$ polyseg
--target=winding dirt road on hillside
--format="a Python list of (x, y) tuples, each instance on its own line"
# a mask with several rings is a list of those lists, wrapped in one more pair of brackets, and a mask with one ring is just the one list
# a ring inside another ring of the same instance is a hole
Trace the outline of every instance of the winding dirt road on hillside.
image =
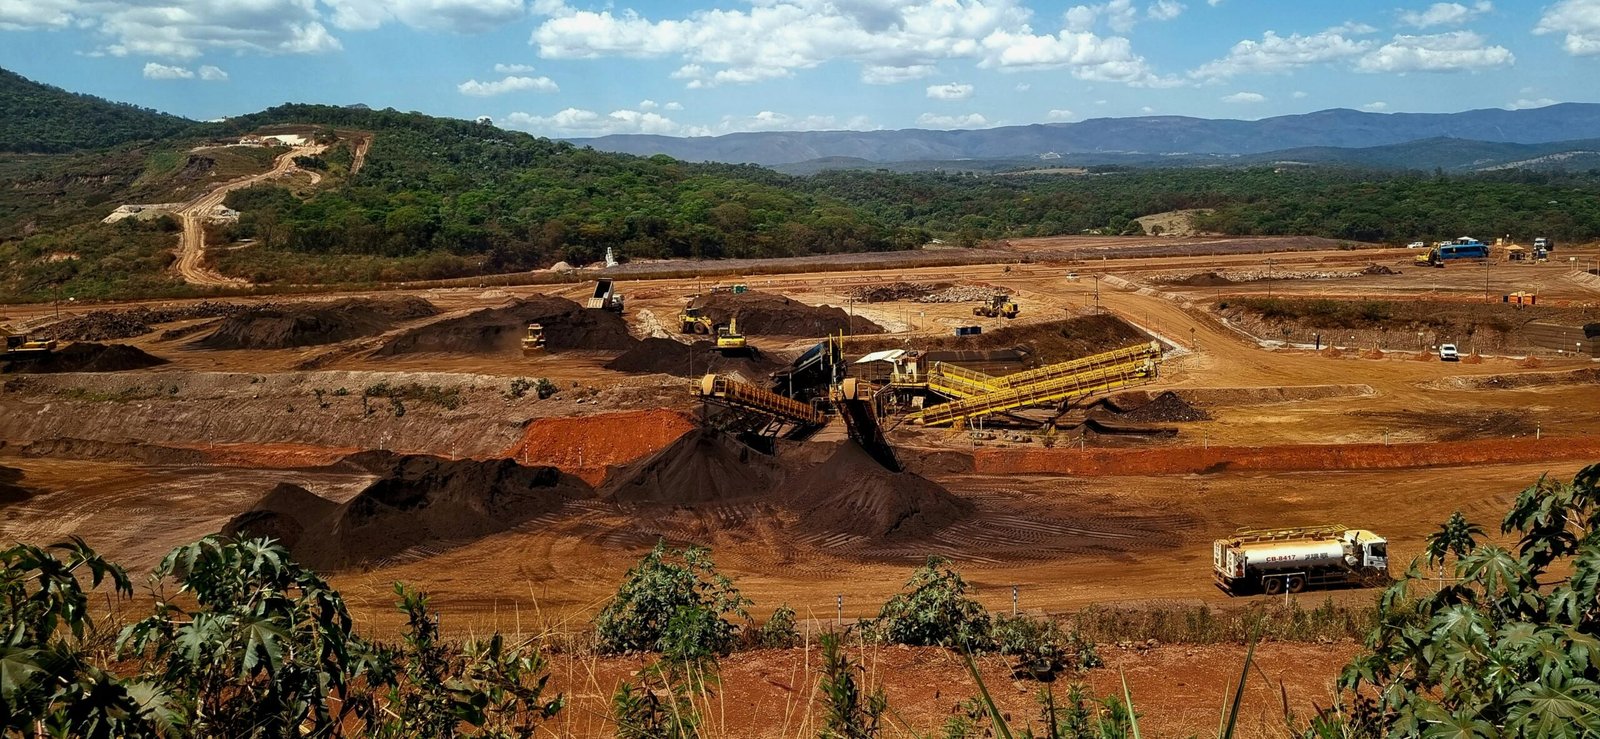
[[(175, 267), (182, 278), (189, 284), (212, 287), (241, 287), (250, 285), (247, 281), (227, 277), (204, 265), (205, 245), (204, 227), (207, 214), (222, 203), (228, 193), (299, 170), (294, 163), (295, 157), (316, 155), (327, 147), (320, 145), (308, 145), (293, 148), (276, 159), (273, 168), (266, 172), (229, 181), (184, 204), (177, 214), (181, 220), (183, 231)], [(313, 174), (313, 185), (320, 180), (320, 175)]]

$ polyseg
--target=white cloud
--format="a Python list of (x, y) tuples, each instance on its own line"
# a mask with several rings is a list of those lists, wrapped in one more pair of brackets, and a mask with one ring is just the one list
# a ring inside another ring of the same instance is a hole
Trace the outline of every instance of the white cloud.
[[(1066, 28), (1058, 33), (1035, 33), (1033, 12), (1020, 0), (756, 0), (745, 8), (692, 10), (679, 18), (651, 19), (631, 10), (576, 10), (554, 0), (546, 0), (537, 9), (549, 14), (532, 33), (529, 41), (543, 58), (575, 59), (608, 57), (679, 58), (681, 67), (673, 76), (694, 88), (779, 78), (832, 61), (847, 61), (861, 65), (861, 80), (870, 84), (892, 84), (930, 76), (942, 60), (976, 60), (980, 66), (1004, 71), (1065, 68), (1078, 78), (1151, 86), (1163, 84), (1125, 38)], [(1122, 8), (1132, 9), (1131, 0), (1112, 0), (1093, 14), (1121, 26)]]
[(989, 122), (983, 115), (976, 113), (965, 115), (945, 115), (929, 113), (925, 113), (917, 118), (918, 125), (923, 127), (941, 129), (974, 128), (986, 126)]
[(1309, 96), (1305, 91), (1297, 91), (1292, 92), (1292, 97), (1295, 99), (1303, 99)]
[(1243, 40), (1234, 45), (1226, 56), (1203, 65), (1192, 72), (1192, 76), (1204, 79), (1220, 79), (1244, 74), (1281, 73), (1309, 65), (1336, 61), (1358, 56), (1373, 46), (1369, 41), (1348, 38), (1342, 32), (1331, 29), (1308, 36), (1293, 34), (1285, 38), (1272, 31), (1265, 32), (1261, 40)]
[(1064, 121), (1072, 119), (1075, 115), (1072, 110), (1060, 109), (1053, 109), (1048, 111), (1047, 118), (1053, 121)]
[(508, 76), (500, 80), (484, 82), (469, 80), (458, 85), (458, 91), (464, 95), (483, 97), (500, 95), (515, 92), (539, 92), (548, 93), (560, 91), (558, 85), (548, 77), (533, 78), (520, 76)]
[(184, 67), (163, 65), (153, 62), (149, 62), (143, 66), (143, 76), (147, 79), (161, 80), (190, 79), (195, 76), (194, 72)]
[(1014, 87), (1015, 91), (1020, 92), (1028, 92), (1031, 88), (1031, 84), (1027, 83), (1019, 83)]
[(639, 102), (636, 107), (638, 110), (645, 111), (656, 110), (660, 105), (655, 101), (650, 99), (646, 99)]
[(1372, 112), (1377, 112), (1386, 110), (1389, 106), (1388, 103), (1381, 101), (1375, 101), (1362, 105), (1360, 109)]
[(1219, 98), (1223, 102), (1237, 104), (1251, 104), (1264, 102), (1267, 98), (1263, 95), (1255, 92), (1241, 91)]
[(336, 27), (346, 30), (371, 30), (391, 21), (420, 29), (458, 33), (479, 33), (492, 30), (525, 17), (527, 10), (523, 0), (321, 0), (333, 11), (332, 22)]
[(1140, 111), (1146, 114), (1151, 114), (1155, 112), (1154, 108), (1150, 106), (1142, 106)]
[(1208, 4), (1212, 7), (1216, 7), (1220, 5), (1224, 0), (1207, 0)]
[(1148, 17), (1157, 21), (1167, 21), (1176, 18), (1184, 11), (1186, 6), (1176, 0), (1157, 0), (1148, 7), (1147, 12)]
[(940, 85), (931, 85), (926, 88), (926, 96), (931, 99), (951, 101), (965, 100), (971, 97), (974, 91), (974, 86), (970, 84), (956, 83), (949, 83)]
[(1488, 46), (1485, 37), (1470, 31), (1458, 31), (1431, 35), (1396, 35), (1393, 40), (1360, 59), (1355, 66), (1360, 72), (1400, 73), (1418, 71), (1455, 71), (1484, 69), (1514, 64), (1515, 56), (1503, 46)]
[(1454, 2), (1438, 2), (1421, 11), (1405, 11), (1400, 14), (1400, 23), (1419, 28), (1426, 28), (1444, 25), (1460, 25), (1492, 10), (1492, 3), (1485, 0), (1481, 0), (1470, 7)]
[(666, 103), (663, 107), (665, 110), (672, 111), (679, 111), (683, 110), (683, 106), (678, 102), (675, 101)]
[(785, 131), (838, 130), (840, 126), (834, 117), (816, 115), (797, 117), (771, 111), (762, 111), (754, 115), (745, 117), (725, 116), (716, 127), (717, 133), (727, 133), (743, 131)]
[(498, 63), (493, 66), (493, 71), (500, 74), (525, 74), (534, 71), (534, 66), (517, 63), (508, 64), (504, 63)]
[(1557, 104), (1559, 101), (1545, 97), (1534, 99), (1519, 99), (1507, 105), (1507, 109), (1516, 110), (1539, 108)]
[(198, 73), (200, 79), (207, 81), (225, 81), (229, 79), (228, 73), (218, 67), (210, 65), (204, 65), (199, 68)]
[(1567, 53), (1578, 56), (1600, 54), (1600, 0), (1560, 0), (1545, 9), (1534, 29), (1534, 34), (1565, 34), (1563, 46)]
[(1330, 27), (1327, 32), (1351, 35), (1365, 35), (1374, 33), (1379, 30), (1372, 25), (1355, 21), (1347, 21), (1336, 26)]
[(1092, 30), (1097, 23), (1102, 21), (1111, 29), (1119, 33), (1126, 33), (1132, 30), (1139, 20), (1138, 12), (1134, 7), (1131, 0), (1108, 0), (1108, 2), (1095, 5), (1081, 5), (1070, 8), (1065, 15), (1067, 28), (1074, 31), (1084, 32)]
[(522, 130), (537, 134), (563, 136), (597, 136), (621, 133), (636, 133), (678, 135), (696, 135), (696, 131), (687, 128), (658, 113), (632, 110), (618, 110), (604, 115), (590, 110), (567, 108), (548, 116), (540, 116), (522, 112), (513, 112), (499, 122), (502, 127)]
[(863, 67), (860, 76), (862, 82), (866, 84), (881, 85), (895, 84), (931, 76), (936, 70), (935, 66), (928, 64), (917, 64), (906, 66), (888, 66), (876, 65)]

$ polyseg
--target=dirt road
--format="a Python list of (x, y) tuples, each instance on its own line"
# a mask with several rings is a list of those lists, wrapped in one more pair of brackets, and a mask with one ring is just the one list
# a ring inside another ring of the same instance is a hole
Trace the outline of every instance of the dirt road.
[[(272, 169), (266, 172), (229, 181), (184, 204), (178, 214), (182, 222), (183, 230), (175, 269), (185, 281), (195, 285), (219, 287), (242, 287), (250, 284), (244, 280), (226, 277), (204, 265), (205, 243), (204, 227), (207, 214), (222, 203), (229, 192), (282, 176), (296, 170), (295, 157), (316, 155), (327, 147), (320, 145), (308, 145), (294, 148), (277, 158)], [(313, 184), (320, 182), (320, 175), (313, 173)]]

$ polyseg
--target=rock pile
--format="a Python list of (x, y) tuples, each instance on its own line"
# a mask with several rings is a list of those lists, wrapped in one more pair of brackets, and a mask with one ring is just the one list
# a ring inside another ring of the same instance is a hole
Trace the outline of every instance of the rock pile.
[(97, 311), (60, 321), (48, 329), (59, 341), (102, 341), (131, 338), (150, 333), (153, 325), (177, 321), (227, 316), (245, 310), (249, 307), (241, 304), (205, 301), (189, 305), (155, 309), (143, 307), (122, 311)]
[(854, 288), (848, 293), (854, 301), (866, 303), (912, 300), (917, 300), (948, 286), (944, 283), (927, 283), (895, 282), (890, 284), (862, 286)]
[(1005, 294), (1004, 291), (989, 287), (973, 286), (952, 286), (942, 290), (914, 298), (912, 302), (925, 303), (938, 303), (989, 302), (994, 296)]

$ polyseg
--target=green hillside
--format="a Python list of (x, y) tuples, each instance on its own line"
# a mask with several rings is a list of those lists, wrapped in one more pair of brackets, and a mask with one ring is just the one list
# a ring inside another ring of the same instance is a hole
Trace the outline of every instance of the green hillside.
[(195, 126), (194, 121), (123, 103), (118, 103), (87, 95), (73, 93), (29, 80), (8, 70), (0, 69), (0, 140), (0, 151), (42, 153), (55, 153), (86, 149), (100, 149), (134, 141), (167, 138)]

